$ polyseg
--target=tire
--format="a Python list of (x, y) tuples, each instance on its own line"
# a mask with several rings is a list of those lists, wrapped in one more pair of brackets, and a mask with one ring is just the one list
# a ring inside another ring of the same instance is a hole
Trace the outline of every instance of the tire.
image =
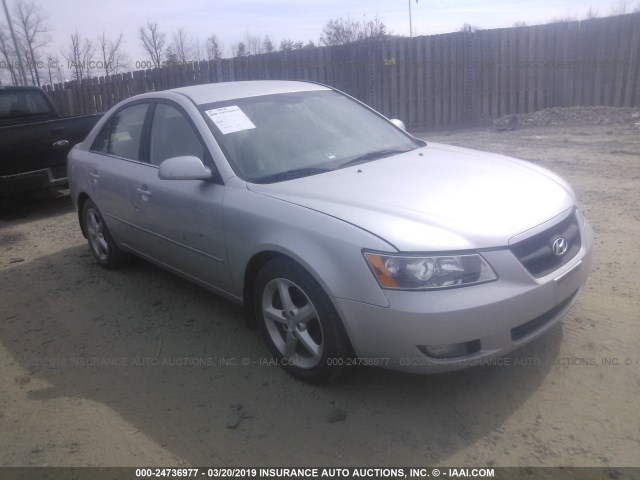
[(83, 204), (82, 209), (82, 216), (86, 234), (91, 252), (98, 263), (103, 267), (107, 269), (116, 269), (125, 265), (130, 259), (130, 255), (119, 249), (113, 239), (101, 214), (96, 206), (91, 200), (87, 199)]
[(317, 384), (331, 381), (344, 372), (347, 357), (351, 354), (351, 347), (343, 325), (329, 298), (317, 281), (299, 265), (287, 258), (277, 258), (266, 263), (256, 277), (253, 294), (255, 317), (269, 347), (281, 366), (294, 377), (305, 382)]

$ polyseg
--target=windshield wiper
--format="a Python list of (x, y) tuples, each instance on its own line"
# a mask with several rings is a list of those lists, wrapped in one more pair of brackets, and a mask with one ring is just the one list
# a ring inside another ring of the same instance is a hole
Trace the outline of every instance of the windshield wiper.
[(278, 181), (294, 179), (316, 174), (327, 172), (333, 169), (310, 167), (304, 168), (292, 169), (277, 173), (255, 180), (255, 183), (270, 183)]
[(415, 149), (383, 149), (381, 150), (372, 151), (356, 157), (340, 165), (340, 168), (342, 168), (364, 162), (381, 158), (397, 154), (406, 153)]

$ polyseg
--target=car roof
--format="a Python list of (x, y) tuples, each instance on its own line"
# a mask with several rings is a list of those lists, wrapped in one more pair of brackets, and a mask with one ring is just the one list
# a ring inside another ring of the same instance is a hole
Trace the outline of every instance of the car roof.
[(216, 102), (248, 97), (284, 93), (290, 93), (308, 91), (330, 90), (330, 88), (319, 84), (307, 82), (293, 81), (266, 80), (262, 81), (247, 81), (225, 82), (198, 85), (178, 88), (170, 90), (184, 95), (190, 98), (195, 104), (200, 105)]

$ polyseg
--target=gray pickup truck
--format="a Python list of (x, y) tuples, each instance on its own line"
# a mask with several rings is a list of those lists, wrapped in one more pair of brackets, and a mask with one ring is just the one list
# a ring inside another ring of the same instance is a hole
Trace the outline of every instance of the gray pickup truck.
[(67, 183), (66, 162), (67, 155), (72, 146), (82, 141), (103, 114), (96, 114), (61, 117), (52, 101), (43, 90), (37, 87), (0, 87), (0, 198), (17, 193), (48, 188), (65, 187)]

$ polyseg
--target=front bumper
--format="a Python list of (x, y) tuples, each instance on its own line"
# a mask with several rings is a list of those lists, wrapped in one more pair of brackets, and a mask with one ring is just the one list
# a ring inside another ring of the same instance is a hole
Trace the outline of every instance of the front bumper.
[(64, 187), (68, 184), (68, 180), (66, 172), (66, 167), (61, 166), (59, 167), (53, 167), (15, 174), (0, 176), (0, 194), (4, 195), (51, 188), (60, 188)]
[[(459, 369), (482, 364), (491, 358), (503, 355), (535, 339), (548, 330), (565, 315), (578, 298), (590, 271), (592, 260), (593, 233), (587, 221), (581, 223), (582, 246), (575, 258), (557, 270), (541, 278), (534, 278), (508, 249), (480, 252), (499, 275), (499, 280), (487, 284), (437, 291), (398, 291), (384, 290), (391, 306), (384, 308), (345, 299), (333, 299), (344, 323), (360, 363), (419, 373), (434, 373)], [(424, 345), (450, 345), (463, 343), (476, 346), (471, 353), (453, 358), (433, 358), (424, 353)]]

